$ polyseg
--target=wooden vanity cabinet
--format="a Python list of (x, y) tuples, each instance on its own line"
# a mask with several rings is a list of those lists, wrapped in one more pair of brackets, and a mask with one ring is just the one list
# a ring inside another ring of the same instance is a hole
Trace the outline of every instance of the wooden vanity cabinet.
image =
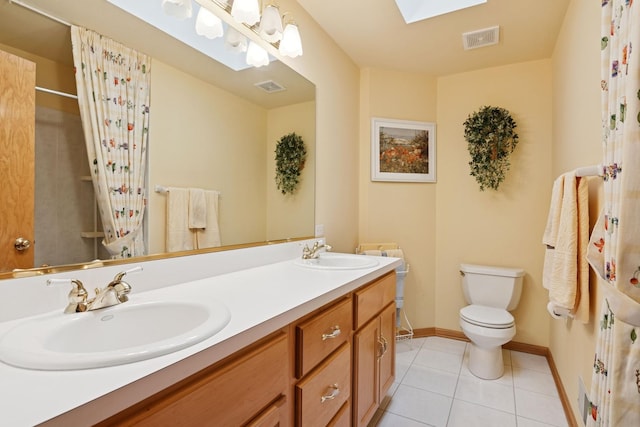
[(288, 401), (289, 371), (288, 358), (289, 350), (288, 333), (282, 331), (256, 343), (221, 361), (106, 420), (98, 426), (241, 426), (264, 427), (290, 426), (290, 405)]
[(395, 374), (395, 271), (384, 276), (312, 312), (274, 333), (102, 422), (97, 426), (185, 426), (304, 427), (333, 427), (366, 426), (372, 418), (393, 382)]
[(356, 292), (354, 296), (354, 323), (355, 331), (353, 341), (354, 354), (352, 403), (353, 407), (353, 426), (366, 426), (371, 420), (394, 380), (395, 374), (395, 274), (391, 273), (374, 282), (368, 286)]

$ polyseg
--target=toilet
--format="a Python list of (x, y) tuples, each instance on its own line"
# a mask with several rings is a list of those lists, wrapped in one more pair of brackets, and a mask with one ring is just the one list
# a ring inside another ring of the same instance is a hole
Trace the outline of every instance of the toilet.
[(523, 269), (464, 264), (460, 264), (460, 271), (462, 278), (462, 287), (465, 299), (469, 305), (460, 309), (460, 325), (464, 334), (471, 342), (468, 364), (471, 374), (484, 379), (496, 379), (502, 376), (504, 372), (502, 352), (502, 345), (508, 342), (515, 336), (516, 330), (514, 317), (508, 312), (516, 308), (520, 299), (524, 273)]

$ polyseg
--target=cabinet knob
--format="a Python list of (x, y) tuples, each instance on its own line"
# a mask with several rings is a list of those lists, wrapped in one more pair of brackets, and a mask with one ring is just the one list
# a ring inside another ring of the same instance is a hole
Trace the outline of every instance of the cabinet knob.
[(331, 328), (331, 332), (327, 334), (322, 334), (322, 341), (324, 341), (328, 339), (332, 339), (336, 338), (341, 334), (341, 330), (339, 325), (336, 325)]
[(340, 393), (339, 389), (338, 384), (334, 384), (328, 388), (326, 394), (321, 397), (321, 403), (323, 403), (328, 400), (332, 400), (336, 398)]

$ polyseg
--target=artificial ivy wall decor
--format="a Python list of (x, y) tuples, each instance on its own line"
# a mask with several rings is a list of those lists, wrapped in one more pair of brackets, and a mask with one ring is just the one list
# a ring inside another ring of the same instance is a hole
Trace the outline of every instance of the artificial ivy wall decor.
[(468, 144), (468, 148), (471, 158), (469, 163), (471, 170), (470, 175), (475, 177), (476, 181), (480, 184), (480, 190), (484, 191), (486, 187), (496, 190), (503, 181), (510, 166), (509, 156), (514, 150), (518, 142), (518, 136), (515, 130), (517, 124), (506, 109), (498, 107), (484, 106), (478, 111), (470, 115), (464, 123), (464, 136)]
[(278, 189), (284, 194), (293, 194), (299, 182), (300, 175), (305, 163), (307, 152), (303, 139), (294, 132), (283, 136), (278, 142), (275, 149), (276, 171), (275, 181)]

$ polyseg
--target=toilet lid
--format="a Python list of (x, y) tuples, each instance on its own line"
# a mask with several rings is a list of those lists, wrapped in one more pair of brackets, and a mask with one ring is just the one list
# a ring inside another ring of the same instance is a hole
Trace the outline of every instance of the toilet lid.
[(514, 325), (514, 318), (507, 310), (477, 305), (470, 305), (462, 308), (460, 311), (461, 318), (472, 324), (492, 328), (508, 328)]

